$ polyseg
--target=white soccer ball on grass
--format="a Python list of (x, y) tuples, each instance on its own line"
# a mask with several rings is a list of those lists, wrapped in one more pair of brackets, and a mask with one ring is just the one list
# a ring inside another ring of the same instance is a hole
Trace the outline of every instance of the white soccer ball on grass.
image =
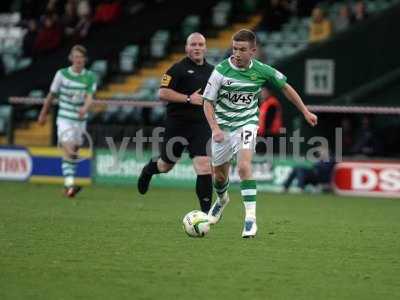
[(208, 233), (210, 229), (210, 225), (208, 219), (208, 215), (203, 212), (198, 210), (194, 210), (186, 214), (183, 219), (183, 227), (186, 233), (191, 237), (203, 237)]

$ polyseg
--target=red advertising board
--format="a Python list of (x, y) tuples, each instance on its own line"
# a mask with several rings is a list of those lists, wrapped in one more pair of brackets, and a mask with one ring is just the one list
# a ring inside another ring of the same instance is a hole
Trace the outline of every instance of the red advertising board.
[(0, 180), (27, 180), (31, 174), (32, 168), (32, 161), (31, 157), (29, 153), (26, 149), (20, 148), (8, 148), (2, 147), (0, 150)]
[(356, 195), (382, 197), (400, 197), (400, 163), (364, 162), (344, 162), (336, 165), (333, 177), (333, 186), (335, 193), (343, 195)]

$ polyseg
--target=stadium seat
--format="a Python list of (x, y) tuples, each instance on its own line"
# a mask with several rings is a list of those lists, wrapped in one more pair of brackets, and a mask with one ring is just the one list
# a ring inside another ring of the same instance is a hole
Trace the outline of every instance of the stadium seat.
[(199, 31), (200, 25), (200, 16), (196, 15), (188, 15), (184, 20), (182, 24), (182, 38), (186, 40), (187, 36), (193, 32), (195, 32)]
[(121, 107), (112, 105), (108, 105), (110, 106), (107, 106), (106, 111), (103, 113), (102, 118), (102, 122), (105, 123), (111, 123), (121, 111)]
[(13, 72), (16, 68), (17, 64), (17, 60), (15, 56), (14, 55), (5, 53), (5, 54), (2, 55), (5, 71), (7, 74)]
[(377, 12), (378, 8), (376, 1), (368, 1), (364, 4), (366, 4), (366, 8), (369, 13), (373, 13)]
[(43, 98), (44, 96), (44, 92), (41, 90), (32, 90), (31, 92), (30, 90), (29, 97), (36, 98)]
[(266, 62), (271, 65), (273, 65), (277, 60), (281, 59), (284, 55), (283, 51), (281, 46), (277, 44), (270, 44), (263, 48), (263, 52), (264, 52), (266, 58)]
[(142, 123), (143, 121), (143, 107), (135, 107), (134, 112), (133, 110), (132, 115), (131, 117), (132, 121), (138, 123)]
[(117, 116), (116, 119), (118, 123), (124, 124), (129, 123), (130, 119), (134, 116), (135, 107), (129, 106), (122, 106), (120, 112)]
[(10, 27), (8, 30), (8, 37), (11, 38), (18, 39), (22, 39), (26, 31), (26, 30), (20, 27)]
[(163, 120), (165, 116), (166, 107), (164, 106), (157, 106), (153, 108), (152, 109), (149, 117), (151, 123), (157, 123)]
[(268, 42), (273, 43), (278, 43), (282, 42), (283, 38), (283, 34), (280, 32), (272, 32), (269, 36)]
[(136, 92), (132, 94), (131, 93), (131, 98), (132, 98), (138, 101), (151, 101), (156, 100), (157, 96), (156, 96), (154, 91), (150, 89), (147, 89), (142, 87)]
[(124, 48), (120, 53), (119, 60), (119, 68), (121, 72), (126, 73), (130, 73), (135, 71), (136, 64), (138, 60), (139, 52), (139, 46), (137, 45), (129, 45)]
[(90, 70), (94, 72), (97, 76), (97, 84), (100, 86), (102, 83), (103, 79), (106, 75), (108, 70), (108, 64), (107, 60), (97, 60), (93, 62), (90, 68)]
[(216, 48), (211, 48), (209, 49), (208, 50), (206, 56), (207, 57), (207, 61), (211, 64), (215, 65), (220, 62), (224, 55), (224, 53), (220, 50), (222, 49)]
[(282, 26), (282, 31), (286, 32), (295, 31), (296, 31), (301, 24), (300, 20), (296, 17), (291, 17), (289, 21)]
[(3, 39), (7, 37), (7, 31), (6, 27), (0, 27), (0, 39)]
[(170, 37), (170, 33), (168, 31), (164, 30), (159, 30), (152, 36), (150, 44), (150, 52), (152, 57), (156, 58), (160, 58), (164, 56), (165, 56)]
[(256, 32), (257, 39), (261, 45), (266, 45), (268, 41), (268, 33), (265, 31), (260, 31)]
[(153, 89), (158, 89), (160, 85), (160, 79), (157, 77), (153, 77), (146, 79), (143, 84), (143, 88), (152, 90)]
[(297, 50), (298, 49), (290, 44), (284, 44), (281, 49), (282, 53), (282, 56), (289, 56), (294, 54), (294, 52), (295, 54)]
[(22, 58), (22, 43), (23, 37), (26, 31), (22, 28), (18, 27), (0, 27), (0, 54), (3, 54), (2, 57), (6, 73), (8, 74), (25, 68), (31, 65), (33, 59), (29, 58)]
[(37, 120), (39, 115), (39, 111), (37, 107), (33, 107), (33, 108), (26, 110), (23, 114), (23, 119), (26, 120), (31, 121), (35, 121)]
[(19, 58), (17, 61), (16, 67), (15, 70), (16, 71), (24, 69), (28, 67), (32, 64), (32, 58), (28, 57), (24, 58)]
[(299, 28), (297, 32), (300, 39), (304, 42), (308, 42), (308, 38), (309, 32), (308, 28), (302, 27), (304, 28)]
[(220, 28), (226, 26), (228, 22), (228, 18), (231, 10), (231, 2), (227, 2), (221, 1), (215, 6), (214, 6), (212, 14), (212, 23), (215, 27), (219, 27)]
[(12, 110), (12, 107), (9, 105), (1, 105), (0, 108), (0, 135), (3, 135), (7, 133), (8, 127), (10, 122)]
[(0, 135), (4, 135), (6, 131), (6, 124), (5, 120), (0, 117)]
[(298, 32), (294, 31), (289, 31), (291, 32), (285, 32), (284, 37), (285, 42), (293, 43), (297, 43), (302, 41), (302, 38)]
[(14, 12), (16, 13), (4, 13), (0, 14), (0, 26), (13, 26), (21, 22), (21, 14), (18, 12)]
[(18, 12), (13, 12), (15, 13), (11, 13), (9, 17), (9, 24), (11, 25), (15, 25), (21, 22), (21, 14)]
[(242, 5), (241, 5), (240, 9), (247, 14), (252, 14), (256, 11), (257, 7), (257, 1), (251, 0), (244, 0)]
[(309, 17), (304, 17), (300, 19), (300, 23), (299, 26), (306, 28), (308, 28), (310, 24), (311, 20), (311, 18)]
[(91, 67), (90, 69), (97, 74), (103, 76), (107, 73), (108, 65), (107, 60), (97, 60), (93, 62)]

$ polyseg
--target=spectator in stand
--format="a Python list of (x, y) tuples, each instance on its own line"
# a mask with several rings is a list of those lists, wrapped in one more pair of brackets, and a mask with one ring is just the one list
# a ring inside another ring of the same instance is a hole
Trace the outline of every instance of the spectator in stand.
[(64, 14), (62, 17), (62, 24), (64, 28), (64, 32), (67, 38), (70, 38), (74, 36), (76, 32), (75, 33), (75, 29), (79, 21), (77, 13), (77, 8), (76, 1), (72, 0), (69, 0), (65, 5), (65, 9)]
[(360, 0), (354, 4), (353, 11), (353, 20), (356, 22), (362, 21), (368, 18), (368, 14), (366, 10), (366, 7), (364, 1)]
[(309, 37), (309, 41), (312, 43), (319, 42), (327, 39), (331, 36), (332, 32), (332, 26), (330, 20), (326, 18), (324, 13), (322, 9), (319, 7), (315, 7), (312, 12), (312, 19), (310, 25)]
[(104, 1), (101, 3), (96, 7), (96, 12), (93, 21), (95, 23), (111, 23), (117, 20), (119, 17), (121, 13), (121, 5), (120, 1), (119, 1), (107, 0), (109, 1)]
[(43, 25), (41, 29), (39, 29), (37, 37), (35, 41), (33, 50), (34, 54), (47, 53), (57, 48), (61, 45), (62, 37), (62, 30), (60, 26), (57, 21), (57, 16), (54, 14), (44, 16)]
[(350, 154), (350, 151), (354, 144), (353, 137), (353, 127), (351, 121), (348, 117), (343, 117), (340, 122), (340, 127), (342, 130), (342, 152), (345, 156), (346, 155)]
[(305, 187), (310, 184), (315, 186), (321, 184), (325, 185), (330, 184), (333, 170), (336, 162), (333, 158), (329, 156), (329, 150), (321, 148), (319, 154), (319, 160), (313, 164), (312, 168), (302, 167), (295, 167), (289, 175), (283, 185), (283, 191), (287, 192), (295, 179), (297, 179), (297, 186), (300, 190), (304, 191)]
[(88, 34), (91, 24), (91, 9), (87, 1), (82, 2), (82, 4), (77, 4), (76, 0), (69, 0), (65, 6), (65, 13), (62, 19), (64, 30), (66, 37), (76, 43), (85, 38)]
[(81, 40), (85, 38), (88, 34), (91, 26), (91, 14), (92, 10), (89, 1), (85, 0), (81, 0), (78, 4), (77, 8), (77, 12), (79, 20), (75, 28), (75, 37), (77, 40)]
[(263, 88), (261, 93), (264, 100), (261, 102), (259, 110), (259, 124), (258, 135), (261, 136), (274, 135), (278, 135), (280, 130), (282, 126), (282, 110), (281, 105), (278, 99), (274, 95), (271, 91), (266, 88)]
[(291, 12), (287, 1), (279, 0), (270, 0), (267, 4), (265, 11), (264, 17), (263, 18), (263, 22), (261, 26), (263, 30), (271, 31), (275, 31), (280, 30), (283, 24), (290, 18)]
[(27, 57), (29, 57), (33, 55), (33, 50), (34, 46), (38, 33), (38, 26), (36, 20), (32, 19), (27, 21), (27, 31), (23, 39), (23, 55)]
[(351, 18), (352, 18), (350, 9), (348, 5), (346, 4), (344, 4), (340, 7), (338, 15), (335, 19), (334, 21), (335, 31), (338, 32), (346, 30), (351, 24)]
[(382, 144), (376, 133), (372, 128), (371, 124), (371, 120), (369, 116), (365, 114), (362, 118), (361, 128), (359, 130), (357, 135), (358, 137), (354, 145), (351, 150), (351, 154), (359, 154), (367, 156), (375, 156), (383, 153)]
[(56, 15), (58, 20), (58, 17), (62, 15), (63, 11), (63, 5), (62, 1), (56, 0), (49, 0), (46, 7), (45, 15)]
[[(273, 150), (275, 153), (278, 149), (278, 140), (282, 126), (282, 108), (280, 102), (272, 92), (266, 88), (263, 88), (261, 94), (263, 100), (260, 105), (259, 110), (259, 121), (258, 136), (265, 138), (272, 137), (273, 139)], [(257, 153), (265, 153), (267, 145), (261, 142), (257, 144), (256, 149)]]
[(77, 12), (79, 17), (86, 16), (90, 16), (92, 10), (89, 1), (85, 0), (82, 0), (78, 2), (77, 8)]

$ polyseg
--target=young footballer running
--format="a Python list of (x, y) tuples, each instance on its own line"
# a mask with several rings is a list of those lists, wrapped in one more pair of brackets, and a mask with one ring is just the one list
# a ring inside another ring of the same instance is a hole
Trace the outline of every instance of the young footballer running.
[(216, 66), (207, 84), (203, 95), (204, 101), (204, 110), (207, 120), (212, 131), (212, 163), (214, 172), (214, 185), (217, 195), (217, 199), (208, 213), (210, 223), (214, 224), (218, 222), (224, 209), (229, 201), (228, 190), (230, 161), (234, 155), (237, 155), (239, 176), (241, 181), (241, 193), (245, 209), (245, 218), (242, 238), (255, 237), (257, 231), (256, 218), (256, 196), (257, 192), (256, 183), (252, 176), (251, 162), (255, 146), (258, 124), (258, 99), (260, 95), (262, 86), (267, 82), (281, 90), (286, 97), (302, 112), (307, 122), (312, 126), (317, 125), (317, 116), (309, 111), (296, 91), (286, 82), (286, 78), (283, 74), (271, 67), (253, 58), (256, 51), (256, 37), (252, 31), (243, 29), (234, 34), (232, 41), (233, 55)]
[(44, 124), (53, 101), (58, 98), (59, 104), (57, 119), (57, 130), (58, 142), (62, 147), (64, 151), (64, 155), (62, 163), (62, 171), (64, 178), (64, 192), (67, 197), (73, 197), (81, 190), (80, 186), (76, 185), (75, 178), (77, 166), (77, 156), (79, 148), (83, 142), (82, 136), (86, 128), (87, 113), (93, 101), (93, 95), (96, 90), (96, 79), (94, 73), (86, 69), (85, 66), (87, 59), (87, 51), (82, 45), (75, 45), (71, 50), (69, 56), (71, 66), (57, 71), (50, 88), (50, 91), (46, 98), (38, 119), (39, 124)]

